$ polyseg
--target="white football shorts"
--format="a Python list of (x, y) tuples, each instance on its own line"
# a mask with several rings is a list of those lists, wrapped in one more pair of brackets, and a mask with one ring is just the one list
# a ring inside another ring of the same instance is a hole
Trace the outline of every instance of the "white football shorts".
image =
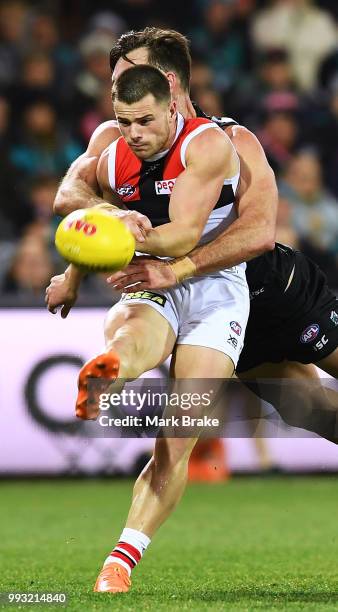
[(136, 291), (123, 294), (119, 304), (146, 304), (155, 309), (166, 319), (173, 329), (177, 339), (175, 343), (207, 347), (220, 351), (230, 357), (236, 367), (244, 342), (245, 331), (249, 313), (249, 293), (244, 269), (240, 267), (236, 267), (206, 276), (189, 279), (172, 288), (166, 290), (146, 291)]

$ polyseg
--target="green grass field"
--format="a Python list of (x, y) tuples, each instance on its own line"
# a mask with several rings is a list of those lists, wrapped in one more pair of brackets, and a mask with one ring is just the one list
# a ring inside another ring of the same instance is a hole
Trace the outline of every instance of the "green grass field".
[[(338, 485), (337, 478), (318, 478), (234, 479), (227, 484), (189, 486), (183, 500), (173, 516), (157, 535), (133, 576), (133, 587), (130, 593), (116, 596), (92, 593), (92, 587), (101, 564), (120, 533), (130, 498), (132, 483), (121, 481), (16, 482), (0, 484), (1, 558), (0, 591), (31, 591), (67, 592), (69, 599), (67, 610), (85, 612), (91, 610), (172, 610), (338, 610)], [(59, 607), (43, 605), (34, 608), (46, 610), (63, 609)], [(12, 610), (32, 608), (23, 605), (6, 608)]]

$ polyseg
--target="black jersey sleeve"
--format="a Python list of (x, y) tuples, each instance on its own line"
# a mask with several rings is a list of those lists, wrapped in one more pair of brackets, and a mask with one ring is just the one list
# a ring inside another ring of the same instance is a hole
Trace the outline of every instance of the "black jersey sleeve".
[(222, 117), (210, 116), (205, 113), (204, 112), (195, 102), (192, 102), (193, 106), (195, 110), (197, 117), (200, 117), (208, 119), (212, 121), (217, 124), (220, 128), (225, 129), (233, 125), (238, 125), (238, 122), (237, 122), (233, 119), (229, 117)]

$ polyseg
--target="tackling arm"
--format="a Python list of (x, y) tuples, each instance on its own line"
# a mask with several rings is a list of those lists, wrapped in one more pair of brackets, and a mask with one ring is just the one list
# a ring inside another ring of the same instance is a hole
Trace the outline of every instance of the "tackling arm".
[(77, 209), (90, 207), (103, 204), (103, 200), (99, 195), (99, 188), (96, 176), (97, 167), (100, 156), (103, 150), (120, 135), (117, 125), (115, 121), (109, 121), (102, 124), (94, 131), (87, 148), (86, 152), (74, 161), (63, 179), (58, 189), (54, 203), (54, 212), (59, 215), (64, 216)]
[(232, 141), (240, 157), (241, 163), (241, 178), (239, 190), (237, 196), (239, 217), (219, 236), (212, 242), (193, 251), (189, 256), (196, 267), (196, 274), (204, 274), (231, 267), (254, 258), (263, 253), (274, 248), (275, 240), (275, 229), (278, 199), (278, 194), (274, 174), (267, 161), (264, 151), (256, 137), (244, 127), (239, 126), (234, 128), (234, 136)]
[(219, 198), (225, 178), (235, 175), (239, 168), (238, 159), (230, 140), (224, 133), (217, 129), (210, 129), (203, 132), (194, 138), (188, 146), (186, 157), (186, 168), (178, 177), (171, 195), (169, 209), (170, 222), (150, 231), (142, 244), (137, 244), (136, 250), (157, 256), (178, 257), (186, 254), (192, 250), (199, 241), (208, 218)]

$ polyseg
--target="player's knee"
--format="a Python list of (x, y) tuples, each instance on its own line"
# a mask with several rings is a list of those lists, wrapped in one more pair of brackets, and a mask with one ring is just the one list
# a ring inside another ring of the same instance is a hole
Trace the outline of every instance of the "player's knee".
[(139, 320), (135, 318), (129, 308), (117, 308), (115, 312), (110, 312), (106, 319), (104, 330), (107, 350), (115, 350), (119, 356), (120, 360), (120, 372), (123, 377), (134, 379), (143, 374), (142, 361), (143, 344), (142, 341), (142, 326)]
[(126, 323), (128, 314), (126, 309), (122, 308), (118, 305), (114, 305), (109, 311), (105, 319), (104, 324), (104, 330), (105, 340), (107, 344), (114, 339), (116, 332)]
[(123, 326), (116, 334), (112, 342), (108, 345), (108, 349), (115, 350), (119, 357), (120, 361), (120, 377), (133, 380), (138, 378), (144, 372), (143, 361), (139, 351), (138, 350), (138, 344), (137, 339), (135, 336), (135, 330), (131, 329), (127, 326)]

